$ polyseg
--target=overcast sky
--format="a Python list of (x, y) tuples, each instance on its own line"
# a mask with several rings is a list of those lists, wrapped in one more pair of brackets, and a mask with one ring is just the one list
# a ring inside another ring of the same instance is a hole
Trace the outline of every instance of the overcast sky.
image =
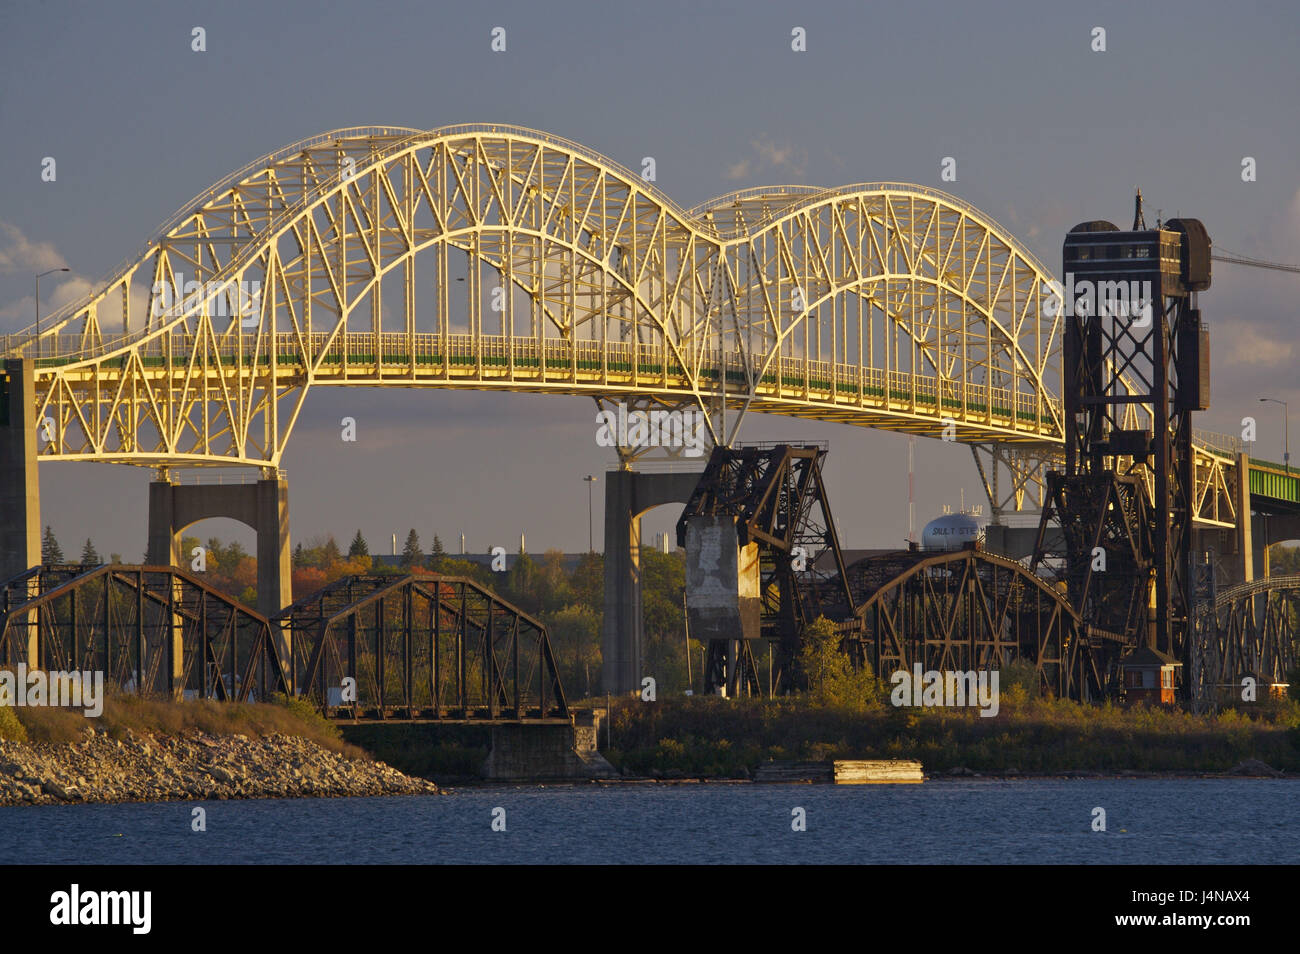
[[(877, 180), (905, 180), (954, 192), (1007, 227), (1052, 268), (1059, 268), (1062, 235), (1078, 221), (1105, 217), (1127, 228), (1136, 185), (1154, 212), (1201, 217), (1218, 249), (1276, 261), (1300, 263), (1300, 14), (1294, 4), (1120, 3), (1021, 4), (713, 3), (186, 3), (8, 3), (0, 7), (0, 332), (16, 330), (34, 319), (33, 273), (65, 264), (72, 271), (42, 281), (42, 312), (77, 297), (141, 244), (183, 202), (254, 157), (306, 136), (349, 125), (388, 124), (428, 128), (460, 122), (516, 123), (575, 140), (630, 167), (654, 155), (659, 186), (686, 207), (733, 189), (776, 183), (834, 185)], [(586, 549), (588, 473), (603, 474), (613, 456), (596, 444), (590, 399), (427, 390), (312, 391), (285, 455), (295, 541), (331, 532), (344, 544), (359, 526), (377, 553), (413, 525), (426, 545), (436, 530), (450, 549), (462, 531), (474, 551), (497, 545)], [(1292, 401), (1300, 447), (1299, 275), (1216, 265), (1212, 289), (1200, 297), (1213, 345), (1213, 405), (1197, 426), (1237, 434), (1244, 415), (1259, 415), (1258, 456), (1282, 457), (1282, 409), (1257, 403), (1261, 395)], [(906, 536), (907, 440), (885, 432), (754, 415), (741, 439), (829, 439), (828, 485), (845, 544), (854, 547), (895, 546)], [(103, 553), (143, 556), (149, 471), (104, 465), (41, 464), (43, 515), (69, 551), (90, 535)], [(916, 443), (918, 525), (949, 505), (983, 500), (968, 449), (925, 440)], [(230, 521), (208, 521), (196, 532), (251, 541), (251, 533)], [(359, 420), (358, 443), (341, 453), (338, 420), (346, 413)], [(646, 537), (671, 528), (678, 514), (664, 507), (646, 517)], [(944, 156), (957, 159), (957, 182), (939, 181)], [(490, 51), (490, 31), (506, 28), (507, 52)], [(57, 159), (57, 182), (40, 181), (45, 156)], [(205, 28), (207, 52), (191, 51), (191, 29)], [(1255, 158), (1258, 181), (1242, 182), (1242, 158)], [(795, 26), (806, 29), (807, 52), (789, 48)], [(1092, 52), (1092, 30), (1106, 28), (1106, 52)]]

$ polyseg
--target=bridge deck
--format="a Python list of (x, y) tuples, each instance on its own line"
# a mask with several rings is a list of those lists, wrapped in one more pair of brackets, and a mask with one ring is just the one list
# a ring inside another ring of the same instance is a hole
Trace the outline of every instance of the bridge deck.
[(1288, 468), (1283, 465), (1251, 457), (1250, 462), (1250, 492), (1253, 500), (1257, 500), (1266, 507), (1270, 503), (1288, 508), (1300, 509), (1300, 472)]
[(744, 394), (754, 382), (753, 410), (900, 430), (935, 431), (949, 415), (958, 424), (958, 439), (996, 434), (1003, 440), (1059, 443), (1060, 413), (1056, 403), (1028, 391), (844, 362), (810, 360), (794, 355), (774, 354), (760, 358), (711, 350), (688, 352), (680, 348), (612, 341), (545, 339), (535, 337), (443, 334), (365, 333), (299, 335), (279, 333), (274, 350), (255, 337), (206, 349), (207, 363), (191, 364), (196, 342), (194, 335), (180, 334), (122, 351), (86, 352), (72, 342), (43, 343), (57, 354), (36, 358), (37, 375), (61, 367), (63, 380), (97, 385), (111, 394), (115, 379), (138, 370), (146, 380), (171, 380), (179, 387), (219, 389), (232, 372), (257, 378), (271, 373), (280, 384), (461, 387), (583, 394), (657, 393), (690, 399), (700, 391), (715, 391), (724, 372), (728, 393)]

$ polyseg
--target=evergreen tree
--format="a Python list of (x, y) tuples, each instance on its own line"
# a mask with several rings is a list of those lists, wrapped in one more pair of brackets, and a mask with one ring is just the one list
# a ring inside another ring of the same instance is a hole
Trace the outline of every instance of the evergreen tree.
[(47, 525), (42, 542), (42, 562), (46, 564), (61, 564), (65, 562), (65, 557), (50, 525)]
[(535, 613), (540, 609), (541, 601), (540, 595), (537, 591), (538, 567), (534, 560), (521, 548), (513, 564), (507, 569), (505, 582), (506, 590), (511, 600), (530, 613)]
[(369, 556), (368, 545), (363, 537), (360, 529), (358, 529), (354, 538), (349, 547), (348, 555), (349, 559), (361, 556)]
[(322, 549), (321, 560), (321, 567), (327, 569), (342, 561), (342, 553), (334, 537), (330, 535)]
[(443, 561), (446, 556), (446, 551), (438, 535), (435, 534), (428, 561), (428, 567), (435, 571), (440, 571)]
[(97, 552), (90, 538), (87, 538), (80, 559), (81, 564), (86, 565), (99, 565), (102, 561), (100, 556)]
[(411, 528), (408, 533), (402, 554), (401, 565), (408, 568), (419, 566), (424, 563), (425, 558), (420, 546), (418, 536), (415, 530)]
[(305, 565), (305, 557), (303, 544), (300, 541), (295, 548), (292, 559), (292, 564), (295, 566), (301, 566)]

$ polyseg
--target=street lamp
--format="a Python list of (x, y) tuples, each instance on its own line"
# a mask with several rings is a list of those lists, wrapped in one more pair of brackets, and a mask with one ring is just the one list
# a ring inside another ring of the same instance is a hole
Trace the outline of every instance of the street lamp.
[(591, 475), (587, 475), (582, 479), (588, 484), (589, 510), (589, 552), (594, 552), (593, 539), (592, 492), (592, 485), (597, 481), (597, 477)]
[(1265, 397), (1260, 397), (1259, 402), (1270, 402), (1280, 404), (1284, 409), (1284, 468), (1287, 474), (1289, 474), (1289, 411), (1288, 402), (1277, 399)]
[(56, 272), (68, 272), (71, 270), (67, 267), (57, 267), (35, 275), (35, 296), (36, 318), (35, 330), (37, 342), (37, 356), (40, 357), (40, 315), (39, 292), (39, 282), (41, 278)]

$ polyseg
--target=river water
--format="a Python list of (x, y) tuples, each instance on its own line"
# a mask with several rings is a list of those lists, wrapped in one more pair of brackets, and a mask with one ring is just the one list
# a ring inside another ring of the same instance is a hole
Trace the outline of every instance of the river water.
[[(1293, 780), (1212, 779), (975, 780), (903, 785), (840, 786), (726, 784), (533, 786), (460, 788), (441, 796), (344, 799), (296, 799), (0, 808), (0, 863), (128, 864), (133, 863), (418, 863), (913, 863), (1180, 864), (1300, 863), (1300, 786)], [(206, 811), (206, 832), (192, 831), (193, 808)], [(1095, 807), (1105, 809), (1106, 832), (1093, 831)], [(801, 808), (806, 830), (792, 830)]]

